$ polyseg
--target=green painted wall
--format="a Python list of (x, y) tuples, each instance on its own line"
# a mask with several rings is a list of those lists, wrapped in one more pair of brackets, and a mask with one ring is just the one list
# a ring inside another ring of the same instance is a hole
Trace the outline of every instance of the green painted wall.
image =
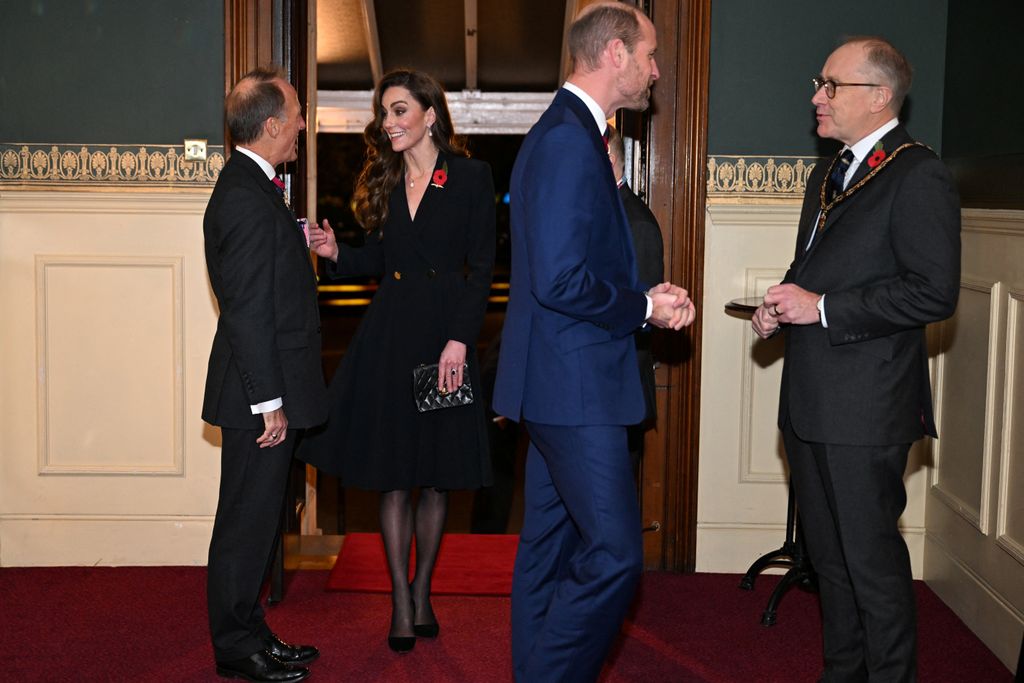
[(912, 134), (939, 151), (943, 143), (942, 122), (947, 10), (947, 0), (865, 0), (847, 3), (825, 3), (815, 0), (712, 0), (708, 154), (742, 154), (782, 156), (814, 156), (832, 152), (836, 145), (819, 142), (814, 130), (811, 77), (818, 74), (827, 57), (843, 35), (874, 34), (887, 38), (905, 53), (915, 68), (915, 81), (902, 116)]
[(949, 8), (949, 29), (946, 49), (947, 65), (944, 105), (943, 148), (948, 157), (968, 157), (1024, 152), (1024, 41), (1024, 3), (1019, 0), (985, 0), (979, 3), (962, 0), (951, 0)]
[(223, 3), (212, 0), (0, 0), (0, 142), (108, 144), (181, 144), (184, 137), (208, 138), (210, 144), (223, 144)]
[(943, 153), (957, 180), (963, 207), (1015, 209), (1024, 209), (1024, 67), (1024, 51), (1021, 46), (1024, 23), (1024, 3), (1019, 0), (950, 0), (948, 41), (946, 48), (947, 70), (944, 96)]

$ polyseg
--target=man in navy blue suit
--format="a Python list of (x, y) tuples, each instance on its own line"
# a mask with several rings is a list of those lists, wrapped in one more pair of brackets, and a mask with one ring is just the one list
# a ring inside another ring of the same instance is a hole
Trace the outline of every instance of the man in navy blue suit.
[(503, 331), (494, 403), (496, 413), (524, 423), (530, 438), (526, 468), (524, 521), (512, 584), (512, 656), (516, 681), (595, 681), (632, 598), (642, 567), (641, 522), (627, 445), (626, 426), (642, 421), (645, 410), (632, 333), (646, 323), (677, 330), (694, 322), (695, 308), (685, 290), (669, 283), (640, 283), (630, 230), (602, 138), (608, 119), (620, 107), (643, 111), (648, 106), (651, 86), (658, 77), (655, 28), (648, 18), (630, 5), (606, 2), (589, 6), (574, 21), (568, 38), (574, 70), (543, 116), (525, 138), (514, 167), (511, 183), (512, 270), (510, 299)]

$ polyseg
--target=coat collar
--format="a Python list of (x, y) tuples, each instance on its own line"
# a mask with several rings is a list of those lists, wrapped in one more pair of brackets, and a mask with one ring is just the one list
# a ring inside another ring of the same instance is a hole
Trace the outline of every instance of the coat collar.
[(228, 160), (225, 168), (229, 167), (233, 167), (238, 169), (248, 177), (259, 187), (268, 194), (277, 195), (277, 190), (273, 183), (267, 176), (259, 164), (245, 154), (236, 152), (231, 154)]

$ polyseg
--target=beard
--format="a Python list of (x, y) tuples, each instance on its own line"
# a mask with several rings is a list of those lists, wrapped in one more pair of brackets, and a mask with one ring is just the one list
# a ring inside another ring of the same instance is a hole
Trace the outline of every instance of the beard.
[(623, 107), (636, 111), (644, 111), (649, 108), (651, 91), (653, 80), (649, 77), (643, 78), (638, 67), (634, 65), (632, 69), (618, 79), (617, 88), (624, 103)]

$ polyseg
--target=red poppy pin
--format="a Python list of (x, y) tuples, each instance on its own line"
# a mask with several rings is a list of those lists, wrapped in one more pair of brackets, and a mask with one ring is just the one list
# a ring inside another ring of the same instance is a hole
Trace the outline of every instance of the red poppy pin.
[(867, 159), (867, 163), (870, 168), (876, 168), (887, 156), (880, 140), (875, 146), (872, 155)]
[(431, 186), (439, 188), (443, 188), (447, 181), (448, 177), (448, 167), (446, 161), (441, 168), (434, 171), (432, 177)]

